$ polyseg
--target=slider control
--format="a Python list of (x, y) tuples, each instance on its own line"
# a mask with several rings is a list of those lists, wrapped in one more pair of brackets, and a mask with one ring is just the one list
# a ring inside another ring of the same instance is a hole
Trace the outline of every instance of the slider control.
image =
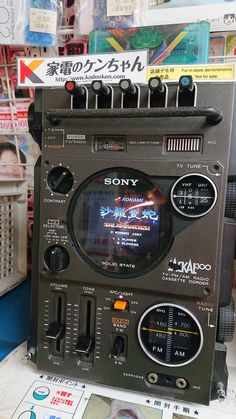
[(177, 91), (177, 95), (176, 106), (195, 106), (196, 102), (196, 85), (193, 81), (193, 80), (192, 76), (185, 75), (180, 77), (179, 81), (179, 85)]
[(72, 109), (82, 109), (87, 108), (87, 90), (84, 86), (80, 85), (74, 81), (67, 81), (65, 84), (65, 89), (72, 97)]
[(61, 340), (64, 336), (65, 332), (64, 327), (62, 324), (59, 324), (55, 322), (51, 324), (45, 335), (45, 339), (46, 338), (53, 341), (57, 341)]
[(167, 104), (167, 87), (162, 81), (160, 77), (153, 77), (148, 80), (149, 91), (149, 107), (165, 107)]
[(88, 357), (87, 356), (93, 351), (94, 347), (94, 339), (84, 336), (79, 336), (77, 342), (75, 349), (75, 352), (80, 355)]
[(122, 100), (121, 107), (124, 108), (139, 108), (140, 102), (140, 92), (139, 87), (135, 84), (132, 83), (130, 79), (123, 79), (119, 81), (119, 86), (122, 92)]
[(93, 90), (96, 95), (95, 103), (95, 107), (96, 109), (103, 108), (112, 108), (113, 106), (113, 92), (112, 88), (104, 83), (103, 81), (99, 80), (94, 80), (91, 85), (92, 90)]
[(49, 359), (60, 361), (64, 360), (65, 342), (65, 334), (66, 326), (65, 328), (66, 320), (66, 295), (62, 292), (52, 291), (50, 295), (50, 309), (49, 316), (50, 320), (48, 328), (44, 336), (48, 341), (48, 345)]
[(82, 366), (85, 364), (91, 367), (94, 361), (95, 333), (96, 306), (96, 300), (94, 296), (85, 295), (81, 295), (79, 305), (80, 309), (79, 314), (79, 333), (75, 347), (74, 351), (78, 356), (78, 364)]

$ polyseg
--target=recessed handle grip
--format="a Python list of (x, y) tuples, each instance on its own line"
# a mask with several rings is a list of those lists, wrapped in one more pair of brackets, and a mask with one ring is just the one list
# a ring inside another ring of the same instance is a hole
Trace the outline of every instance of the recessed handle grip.
[(216, 125), (221, 122), (223, 116), (221, 111), (213, 107), (171, 107), (167, 108), (135, 108), (125, 109), (121, 108), (113, 109), (54, 109), (45, 112), (45, 116), (54, 126), (60, 123), (62, 119), (92, 118), (116, 118), (114, 117), (123, 118), (167, 118), (174, 117), (172, 118), (189, 117), (205, 117), (207, 122), (212, 125)]

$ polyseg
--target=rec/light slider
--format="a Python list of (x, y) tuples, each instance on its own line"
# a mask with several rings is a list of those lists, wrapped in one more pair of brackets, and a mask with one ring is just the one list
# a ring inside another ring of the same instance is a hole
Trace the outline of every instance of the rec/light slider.
[(65, 89), (70, 95), (75, 96), (84, 96), (86, 92), (84, 87), (83, 86), (78, 84), (74, 81), (67, 81), (65, 84)]

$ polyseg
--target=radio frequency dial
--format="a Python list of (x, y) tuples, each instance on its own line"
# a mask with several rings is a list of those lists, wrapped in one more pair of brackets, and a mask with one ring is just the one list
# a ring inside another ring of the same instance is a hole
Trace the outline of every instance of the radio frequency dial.
[(49, 189), (53, 192), (61, 194), (66, 194), (69, 192), (73, 185), (73, 178), (72, 174), (67, 168), (60, 166), (53, 168), (49, 173), (47, 178), (47, 182)]
[(175, 304), (165, 304), (161, 303), (150, 307), (142, 316), (138, 325), (138, 337), (140, 345), (149, 358), (151, 358), (154, 362), (171, 367), (183, 366), (191, 362), (197, 357), (201, 350), (203, 342), (203, 333), (199, 322), (189, 310)]
[(216, 202), (217, 196), (217, 191), (216, 187), (210, 178), (204, 175), (197, 174), (193, 173), (193, 174), (186, 175), (177, 180), (173, 186), (171, 192), (171, 200), (172, 204), (176, 211), (183, 215), (187, 217), (194, 218), (200, 217), (207, 214), (214, 206)]

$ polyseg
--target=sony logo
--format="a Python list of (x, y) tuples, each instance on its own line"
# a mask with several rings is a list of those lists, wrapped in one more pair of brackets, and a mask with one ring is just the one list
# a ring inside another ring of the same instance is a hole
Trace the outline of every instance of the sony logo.
[(104, 180), (104, 184), (107, 185), (116, 185), (114, 186), (120, 185), (124, 185), (128, 186), (130, 185), (132, 186), (136, 186), (136, 184), (138, 181), (138, 179), (125, 179), (113, 178), (115, 179), (109, 178), (105, 178)]

